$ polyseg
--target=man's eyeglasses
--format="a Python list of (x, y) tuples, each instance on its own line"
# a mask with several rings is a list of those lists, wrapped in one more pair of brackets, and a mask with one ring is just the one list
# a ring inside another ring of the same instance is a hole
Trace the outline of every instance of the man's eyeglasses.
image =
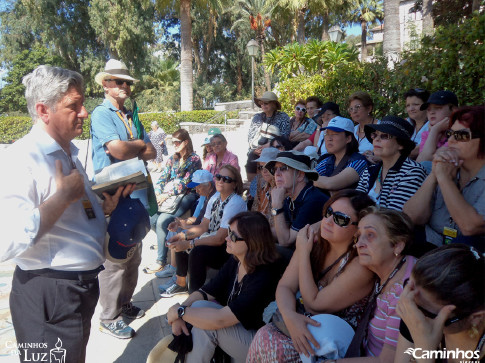
[(347, 215), (342, 212), (335, 211), (330, 207), (329, 206), (325, 212), (324, 217), (327, 218), (331, 216), (333, 216), (333, 220), (335, 224), (341, 227), (347, 227), (349, 224), (354, 225), (358, 225), (358, 222), (351, 222), (351, 217)]
[(273, 167), (271, 171), (272, 174), (274, 175), (278, 170), (282, 173), (288, 171), (289, 169), (290, 168), (286, 165), (284, 165), (280, 167)]
[(119, 86), (123, 85), (123, 83), (125, 83), (129, 86), (131, 86), (133, 85), (133, 81), (131, 81), (120, 79), (105, 79), (105, 81), (113, 81)]
[(354, 112), (354, 111), (356, 112), (361, 108), (364, 106), (358, 104), (356, 105), (348, 108), (348, 113), (350, 114)]
[(229, 228), (228, 231), (228, 236), (230, 240), (234, 243), (238, 242), (239, 241), (244, 241), (244, 239), (238, 236)]
[(452, 130), (450, 129), (445, 131), (445, 134), (447, 138), (454, 137), (456, 141), (461, 142), (469, 142), (471, 139), (480, 138), (480, 136), (476, 134), (474, 134), (469, 130), (465, 129), (457, 130)]
[(372, 132), (370, 135), (371, 139), (374, 140), (378, 138), (378, 137), (382, 140), (388, 140), (394, 138), (394, 136), (386, 133), (380, 133)]
[(228, 176), (223, 176), (219, 174), (216, 174), (215, 177), (217, 181), (221, 181), (221, 179), (224, 183), (228, 183), (229, 184), (234, 182), (236, 181), (232, 178)]
[(300, 112), (306, 113), (307, 109), (303, 107), (296, 106), (295, 109), (298, 111), (302, 111)]

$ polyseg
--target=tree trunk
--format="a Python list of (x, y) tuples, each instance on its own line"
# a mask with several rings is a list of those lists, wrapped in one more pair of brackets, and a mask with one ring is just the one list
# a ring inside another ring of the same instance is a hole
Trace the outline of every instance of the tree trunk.
[(479, 11), (480, 7), (480, 0), (473, 0), (472, 5), (472, 12), (477, 11)]
[[(263, 67), (266, 90), (269, 91), (271, 91), (271, 82), (269, 73), (267, 71), (266, 66), (265, 68), (263, 61), (262, 63), (262, 67)], [(264, 37), (262, 40), (260, 37), (260, 45), (261, 49), (262, 59), (264, 62), (265, 52), (263, 41)]]
[(237, 53), (236, 60), (237, 80), (236, 84), (237, 86), (237, 94), (240, 95), (242, 91), (243, 86), (242, 73), (242, 68), (241, 59), (242, 57), (238, 54)]
[(306, 8), (302, 8), (297, 10), (297, 20), (298, 26), (297, 35), (297, 39), (298, 43), (303, 44), (305, 43), (305, 18)]
[(386, 57), (395, 61), (401, 50), (400, 34), (400, 30), (399, 7), (400, 0), (384, 0), (384, 23), (383, 46), (383, 52)]
[(330, 40), (329, 33), (328, 35), (329, 25), (329, 15), (328, 11), (325, 11), (322, 15), (323, 19), (322, 20), (322, 34), (321, 39), (322, 41), (326, 41)]
[(432, 35), (434, 30), (434, 23), (432, 15), (433, 1), (434, 0), (423, 0), (423, 5), (422, 9), (423, 15), (423, 35)]
[(361, 21), (361, 62), (365, 62), (367, 57), (366, 39), (367, 37), (367, 22), (362, 20)]
[(192, 28), (190, 11), (191, 9), (191, 0), (180, 0), (181, 42), (181, 55), (180, 76), (181, 98), (181, 111), (193, 111), (193, 85), (192, 62), (192, 41), (191, 36)]

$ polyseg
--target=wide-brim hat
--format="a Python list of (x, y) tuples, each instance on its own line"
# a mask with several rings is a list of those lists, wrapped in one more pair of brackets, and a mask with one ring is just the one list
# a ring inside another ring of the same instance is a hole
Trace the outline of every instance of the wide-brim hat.
[[(312, 316), (312, 319), (320, 323), (319, 326), (308, 325), (308, 329), (319, 345), (319, 349), (314, 349), (317, 356), (324, 356), (329, 359), (337, 359), (344, 358), (348, 348), (355, 334), (354, 330), (346, 321), (339, 317), (331, 314), (320, 314), (318, 315)], [(311, 357), (307, 357), (303, 354), (299, 354), (303, 363), (309, 363), (313, 361)]]
[(277, 110), (281, 110), (281, 105), (276, 94), (274, 92), (268, 91), (266, 92), (264, 92), (262, 96), (254, 99), (255, 104), (259, 107), (261, 107), (261, 102), (275, 102), (277, 106)]
[(371, 135), (373, 131), (378, 131), (389, 134), (394, 136), (402, 142), (404, 147), (407, 149), (413, 150), (416, 145), (414, 141), (411, 139), (414, 132), (414, 125), (402, 118), (395, 116), (386, 116), (381, 119), (380, 123), (376, 124), (365, 125), (364, 129), (365, 135), (368, 141), (372, 144), (373, 142)]
[(173, 351), (168, 347), (175, 337), (171, 333), (162, 339), (157, 344), (150, 352), (147, 358), (146, 363), (172, 362), (176, 360), (178, 353)]
[(106, 258), (114, 262), (124, 262), (128, 260), (132, 257), (139, 245), (150, 230), (150, 221), (148, 213), (144, 206), (139, 199), (131, 199), (131, 197), (121, 197), (116, 208), (111, 215), (107, 230), (105, 248)]
[(276, 158), (268, 162), (264, 167), (271, 172), (274, 165), (278, 162), (282, 163), (294, 169), (304, 172), (309, 180), (318, 180), (319, 175), (312, 167), (312, 159), (307, 155), (301, 152), (296, 151), (292, 150), (293, 151), (284, 151), (277, 154)]
[(128, 80), (129, 81), (137, 82), (140, 81), (130, 76), (127, 66), (122, 62), (115, 59), (111, 59), (106, 63), (104, 71), (100, 72), (95, 76), (95, 82), (102, 86), (103, 80), (109, 77), (114, 77), (118, 79)]
[(272, 147), (268, 147), (263, 149), (262, 148), (261, 154), (259, 158), (254, 160), (254, 162), (259, 162), (266, 163), (270, 161), (275, 159), (280, 151), (276, 148)]

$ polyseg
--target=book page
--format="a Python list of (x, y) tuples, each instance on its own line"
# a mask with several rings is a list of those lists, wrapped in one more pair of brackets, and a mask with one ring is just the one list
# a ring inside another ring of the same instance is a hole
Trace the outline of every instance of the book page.
[(125, 177), (138, 172), (142, 172), (147, 177), (147, 171), (143, 161), (137, 158), (133, 158), (128, 160), (112, 164), (102, 169), (99, 173), (95, 175), (96, 184), (106, 183), (117, 179)]

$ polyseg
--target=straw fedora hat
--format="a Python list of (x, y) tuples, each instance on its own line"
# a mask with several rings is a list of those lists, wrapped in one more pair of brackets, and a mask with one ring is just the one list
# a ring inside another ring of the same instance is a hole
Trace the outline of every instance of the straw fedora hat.
[(114, 77), (118, 79), (128, 80), (129, 81), (137, 82), (140, 81), (130, 76), (127, 66), (122, 62), (118, 60), (114, 59), (110, 59), (106, 64), (103, 72), (99, 72), (95, 77), (95, 82), (102, 86), (102, 81), (109, 77)]
[(268, 92), (264, 92), (262, 96), (258, 98), (255, 98), (254, 103), (259, 107), (261, 107), (261, 102), (275, 102), (277, 107), (277, 110), (281, 110), (281, 105), (276, 94), (274, 92), (266, 91)]
[(147, 358), (147, 363), (171, 362), (174, 362), (177, 357), (177, 353), (168, 348), (168, 345), (173, 341), (173, 335), (169, 334), (162, 339), (158, 343), (150, 352)]

